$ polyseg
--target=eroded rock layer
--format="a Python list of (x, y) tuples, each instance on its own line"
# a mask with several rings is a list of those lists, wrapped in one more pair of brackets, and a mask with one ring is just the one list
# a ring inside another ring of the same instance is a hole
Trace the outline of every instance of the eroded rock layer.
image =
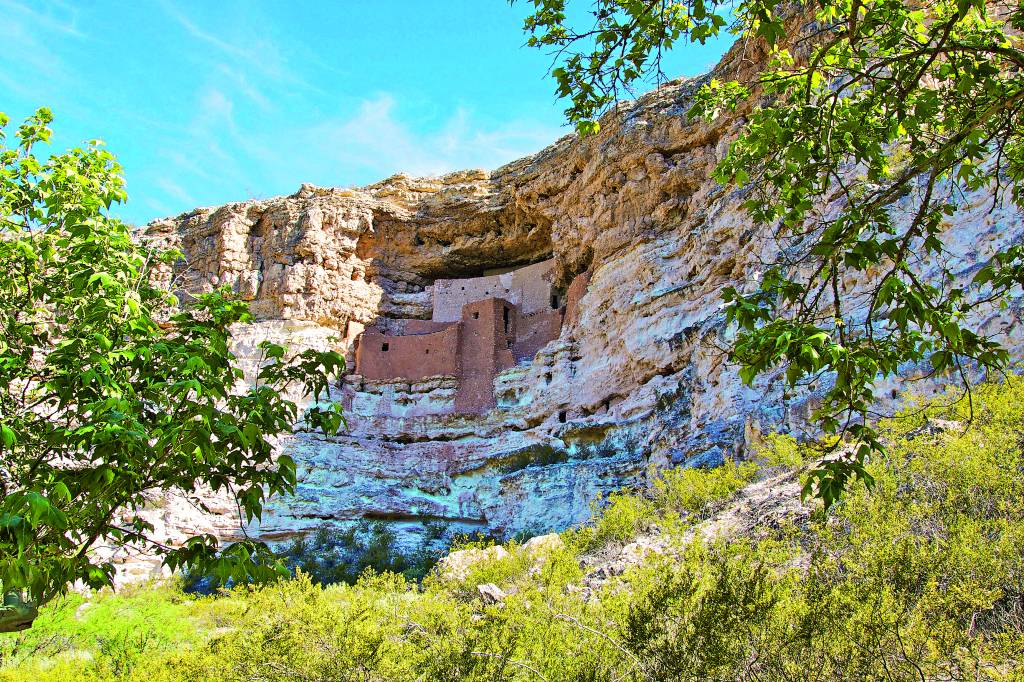
[[(299, 494), (274, 502), (257, 531), (269, 539), (282, 539), (320, 524), (371, 518), (388, 520), (409, 539), (430, 519), (501, 535), (559, 529), (587, 518), (594, 499), (612, 490), (641, 484), (653, 466), (713, 464), (744, 450), (752, 435), (767, 429), (799, 429), (814, 395), (785, 396), (770, 376), (752, 388), (742, 386), (722, 351), (729, 341), (719, 304), (724, 286), (753, 287), (771, 248), (740, 209), (742, 194), (725, 190), (709, 178), (743, 121), (738, 115), (708, 123), (687, 118), (691, 98), (704, 79), (672, 82), (605, 118), (600, 134), (583, 140), (570, 135), (536, 154), (490, 172), (466, 171), (435, 178), (393, 177), (360, 190), (304, 186), (292, 196), (201, 209), (149, 225), (148, 234), (177, 243), (188, 256), (176, 284), (192, 292), (228, 283), (250, 302), (259, 322), (239, 331), (239, 352), (244, 356), (266, 337), (300, 347), (330, 345), (353, 357), (354, 346), (367, 327), (398, 334), (413, 320), (457, 320), (456, 312), (434, 310), (434, 289), (452, 281), (553, 259), (552, 286), (577, 300), (554, 339), (497, 373), (493, 381), (494, 407), (475, 414), (453, 409), (460, 386), (453, 375), (377, 381), (349, 373), (335, 391), (347, 409), (349, 431), (337, 438), (307, 432), (281, 444), (300, 464)], [(1020, 214), (979, 191), (948, 222), (949, 261), (966, 275), (989, 254), (1024, 235)], [(1019, 343), (1020, 304), (979, 320), (983, 330)], [(731, 78), (759, 58), (733, 49), (714, 74)]]

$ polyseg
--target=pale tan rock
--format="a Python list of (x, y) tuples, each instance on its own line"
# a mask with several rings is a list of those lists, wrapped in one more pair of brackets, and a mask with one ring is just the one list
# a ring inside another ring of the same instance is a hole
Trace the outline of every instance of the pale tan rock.
[(498, 561), (510, 558), (511, 554), (501, 545), (493, 545), (485, 548), (473, 548), (451, 552), (438, 563), (436, 570), (440, 576), (446, 579), (458, 581), (465, 580), (474, 567), (482, 563)]
[(541, 557), (558, 551), (564, 549), (565, 544), (561, 536), (557, 533), (549, 533), (549, 534), (533, 537), (526, 541), (522, 546), (521, 550), (533, 557)]
[[(238, 332), (238, 352), (250, 372), (257, 365), (256, 344), (266, 338), (298, 347), (332, 348), (350, 357), (363, 328), (401, 318), (431, 319), (435, 282), (555, 259), (555, 284), (564, 288), (584, 270), (591, 275), (575, 315), (533, 359), (499, 374), (494, 383), (498, 407), (483, 415), (455, 414), (452, 377), (410, 382), (370, 382), (348, 375), (333, 393), (345, 408), (350, 431), (337, 438), (302, 432), (280, 444), (300, 466), (297, 495), (272, 501), (254, 535), (274, 541), (309, 531), (323, 523), (350, 523), (367, 517), (394, 519), (401, 543), (417, 543), (416, 521), (443, 520), (457, 530), (498, 535), (559, 530), (588, 519), (594, 499), (622, 487), (643, 486), (650, 470), (667, 465), (712, 463), (743, 452), (757, 433), (779, 430), (805, 431), (816, 397), (812, 392), (784, 395), (778, 374), (759, 378), (753, 387), (743, 386), (723, 352), (734, 332), (724, 326), (720, 293), (727, 286), (753, 290), (774, 247), (740, 208), (744, 195), (719, 186), (710, 175), (742, 125), (742, 111), (708, 123), (686, 117), (694, 93), (710, 76), (749, 78), (764, 62), (757, 45), (732, 49), (712, 75), (668, 83), (603, 119), (600, 134), (582, 140), (569, 135), (542, 151), (493, 171), (463, 171), (429, 179), (400, 174), (358, 190), (304, 186), (291, 196), (205, 208), (148, 225), (147, 235), (182, 248), (187, 262), (173, 274), (173, 285), (185, 292), (205, 291), (219, 284), (231, 285), (250, 302), (258, 323)], [(946, 225), (947, 265), (966, 278), (995, 250), (1024, 239), (1024, 221), (1010, 202), (993, 205), (991, 194), (978, 190)], [(1005, 311), (977, 309), (974, 320), (982, 331), (1020, 349), (1024, 335), (1019, 298)], [(185, 527), (225, 529), (238, 521), (231, 515)], [(894, 381), (879, 388), (885, 408), (901, 385)]]
[(501, 604), (509, 595), (496, 585), (492, 583), (485, 583), (477, 586), (477, 590), (482, 602), (489, 605)]

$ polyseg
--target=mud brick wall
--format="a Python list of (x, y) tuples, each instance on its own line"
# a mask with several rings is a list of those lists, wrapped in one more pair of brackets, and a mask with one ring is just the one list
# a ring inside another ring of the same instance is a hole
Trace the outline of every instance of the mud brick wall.
[(459, 373), (459, 344), (460, 330), (459, 325), (454, 325), (439, 332), (407, 336), (385, 335), (375, 328), (368, 328), (360, 338), (356, 353), (356, 371), (366, 379), (379, 381), (400, 378), (414, 381), (433, 376), (453, 376)]
[(439, 279), (434, 282), (432, 319), (436, 322), (451, 322), (461, 320), (464, 305), (492, 298), (500, 298), (516, 306), (524, 313), (532, 313), (550, 307), (551, 284), (554, 274), (554, 260), (548, 260), (508, 272), (483, 277), (462, 279)]

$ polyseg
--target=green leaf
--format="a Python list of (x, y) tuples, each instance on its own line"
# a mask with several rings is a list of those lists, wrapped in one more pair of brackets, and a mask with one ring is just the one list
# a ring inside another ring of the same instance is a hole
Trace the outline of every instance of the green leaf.
[(0, 443), (2, 443), (5, 448), (12, 449), (16, 442), (16, 436), (14, 431), (6, 425), (0, 424)]

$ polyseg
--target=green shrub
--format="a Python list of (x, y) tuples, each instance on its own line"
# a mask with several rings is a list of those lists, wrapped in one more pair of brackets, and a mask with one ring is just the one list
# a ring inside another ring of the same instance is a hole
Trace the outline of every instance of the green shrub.
[(106, 590), (87, 597), (73, 593), (46, 608), (31, 629), (0, 639), (0, 649), (4, 665), (0, 672), (0, 679), (97, 680), (131, 678), (138, 668), (168, 652), (182, 650), (200, 640), (200, 615), (204, 607), (203, 601), (190, 598), (172, 585), (141, 585), (127, 588), (116, 594)]
[[(433, 520), (424, 524), (421, 543), (411, 549), (398, 548), (396, 533), (382, 521), (364, 521), (341, 527), (323, 524), (311, 533), (294, 537), (277, 553), (294, 576), (298, 571), (304, 573), (315, 583), (325, 585), (340, 583), (354, 584), (367, 568), (380, 573), (385, 572), (400, 573), (411, 580), (422, 580), (455, 541), (449, 534), (448, 525)], [(184, 574), (182, 585), (185, 592), (209, 595), (225, 587), (212, 575), (189, 571)]]
[(726, 499), (742, 488), (754, 478), (759, 468), (752, 462), (736, 463), (730, 459), (726, 459), (722, 465), (713, 469), (693, 468), (679, 468), (666, 470), (655, 480), (653, 485), (654, 505), (663, 514), (672, 512), (696, 518), (706, 518), (712, 510), (713, 504)]
[[(718, 469), (667, 472), (650, 497), (615, 495), (592, 527), (565, 534), (567, 547), (532, 557), (515, 542), (506, 546), (511, 556), (474, 565), (464, 581), (432, 576), (420, 584), (401, 575), (366, 569), (354, 584), (322, 585), (301, 571), (296, 578), (260, 588), (238, 587), (222, 597), (190, 600), (170, 587), (146, 588), (116, 596), (102, 595), (76, 617), (83, 598), (74, 596), (44, 612), (34, 629), (4, 642), (0, 680), (140, 680), (149, 682), (233, 680), (485, 681), (826, 680), (1024, 680), (1024, 381), (1013, 377), (1001, 385), (979, 387), (974, 394), (973, 424), (963, 403), (904, 415), (880, 425), (889, 443), (887, 460), (869, 462), (875, 491), (855, 490), (826, 513), (766, 525), (754, 536), (696, 540), (688, 530), (757, 474), (755, 465), (728, 462)], [(580, 552), (627, 539), (646, 526), (661, 528), (678, 552), (650, 559), (601, 585), (585, 583)], [(801, 466), (815, 451), (783, 437), (769, 437), (760, 459), (770, 466)], [(475, 587), (484, 582), (496, 583), (507, 594), (500, 604), (484, 604)], [(305, 553), (340, 540), (319, 531), (302, 543)], [(348, 540), (380, 548), (389, 544), (386, 533)], [(921, 428), (935, 417), (962, 423), (937, 428)]]
[(639, 495), (623, 493), (612, 493), (603, 505), (599, 501), (594, 505), (596, 518), (593, 524), (579, 529), (566, 535), (569, 542), (583, 552), (613, 542), (622, 542), (633, 538), (644, 523), (655, 519), (655, 509), (649, 500)]
[(769, 434), (762, 441), (756, 453), (757, 458), (766, 467), (779, 467), (791, 469), (801, 466), (805, 462), (804, 454), (795, 438), (786, 434)]

